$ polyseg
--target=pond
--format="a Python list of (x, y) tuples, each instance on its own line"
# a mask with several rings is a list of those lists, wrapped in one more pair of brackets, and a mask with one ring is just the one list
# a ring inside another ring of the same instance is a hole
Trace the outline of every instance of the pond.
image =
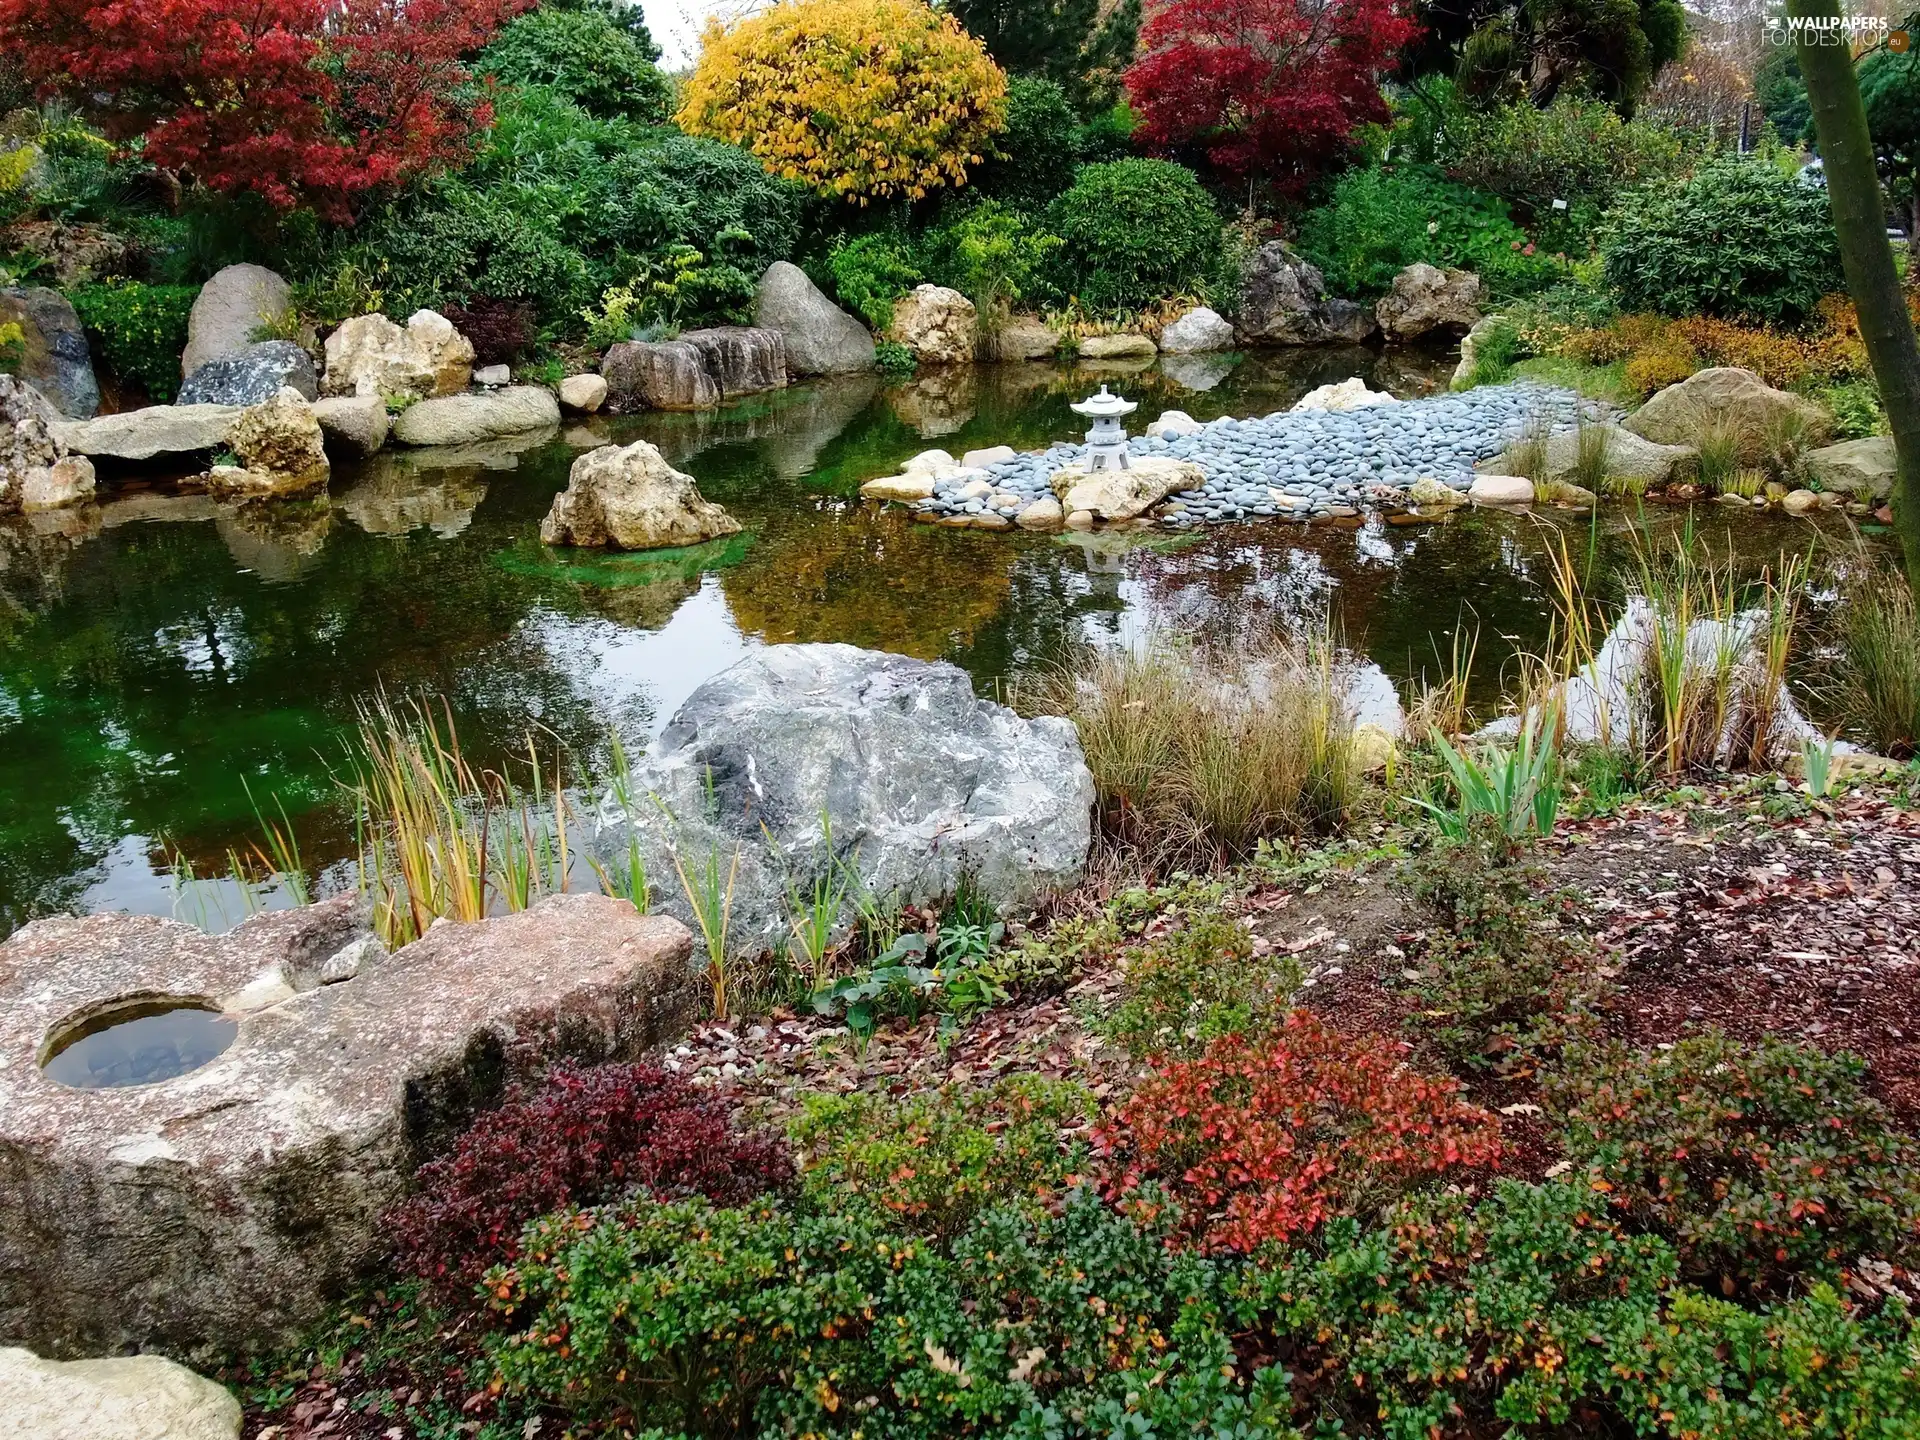
[[(164, 914), (176, 907), (175, 862), (218, 875), (260, 839), (259, 814), (288, 815), (312, 866), (341, 862), (355, 849), (337, 778), (357, 707), (380, 693), (444, 695), (476, 765), (524, 754), (529, 727), (591, 762), (615, 734), (639, 750), (694, 688), (758, 644), (832, 640), (960, 664), (984, 694), (1086, 642), (1128, 638), (1158, 627), (1228, 642), (1272, 625), (1319, 627), (1325, 613), (1366, 669), (1365, 707), (1390, 710), (1394, 689), (1435, 671), (1457, 625), (1480, 633), (1479, 699), (1489, 702), (1513, 653), (1545, 645), (1552, 606), (1545, 585), (1548, 536), (1563, 528), (1610, 573), (1631, 554), (1634, 512), (1614, 506), (1600, 516), (1461, 514), (1444, 524), (1260, 522), (1177, 536), (1048, 536), (934, 528), (860, 502), (856, 487), (925, 448), (1036, 447), (1085, 432), (1067, 406), (1105, 382), (1142, 403), (1137, 423), (1176, 407), (1199, 419), (1272, 413), (1315, 386), (1356, 374), (1403, 397), (1443, 388), (1452, 357), (1351, 349), (1167, 358), (1148, 369), (982, 366), (893, 384), (869, 377), (805, 385), (706, 414), (597, 419), (515, 451), (389, 453), (336, 471), (330, 496), (314, 503), (240, 510), (191, 496), (124, 492), (105, 506), (0, 525), (0, 934), (49, 910), (123, 909)], [(746, 534), (696, 550), (637, 555), (547, 551), (538, 524), (582, 450), (646, 438), (744, 522)], [(1700, 532), (1760, 560), (1809, 545), (1811, 525), (1707, 507), (1692, 512)], [(1689, 524), (1683, 511), (1657, 510), (1650, 524)]]

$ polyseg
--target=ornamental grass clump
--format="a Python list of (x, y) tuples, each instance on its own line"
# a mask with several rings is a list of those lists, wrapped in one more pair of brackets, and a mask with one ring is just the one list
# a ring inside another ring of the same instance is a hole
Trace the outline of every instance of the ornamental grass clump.
[(1245, 1252), (1307, 1238), (1334, 1216), (1370, 1217), (1421, 1187), (1485, 1176), (1497, 1167), (1503, 1149), (1498, 1118), (1461, 1098), (1458, 1082), (1413, 1070), (1406, 1046), (1359, 1040), (1297, 1010), (1264, 1041), (1226, 1034), (1195, 1059), (1162, 1060), (1095, 1136), (1095, 1151), (1105, 1162), (1107, 1195), (1124, 1209), (1164, 1203), (1138, 1193), (1149, 1183), (1163, 1185), (1185, 1208), (1189, 1236), (1205, 1250)]
[(1838, 654), (1829, 695), (1841, 722), (1880, 753), (1905, 761), (1920, 753), (1920, 617), (1911, 588), (1900, 574), (1875, 570), (1851, 584), (1837, 613)]
[(1685, 1272), (1725, 1291), (1787, 1292), (1809, 1278), (1836, 1278), (1869, 1257), (1907, 1267), (1920, 1260), (1920, 1154), (1866, 1089), (1864, 1062), (1769, 1036), (1750, 1046), (1715, 1032), (1681, 1041), (1667, 1050), (1637, 1051), (1616, 1043), (1570, 1049), (1548, 1088), (1554, 1107), (1567, 1115), (1566, 1152), (1624, 1217), (1673, 1240)]
[(1139, 648), (1103, 650), (1041, 685), (1040, 702), (1074, 719), (1093, 774), (1106, 836), (1157, 863), (1207, 866), (1245, 857), (1263, 840), (1325, 832), (1341, 825), (1359, 785), (1352, 755), (1352, 718), (1341, 673), (1325, 640), (1306, 644), (1277, 639), (1227, 655), (1156, 637)]

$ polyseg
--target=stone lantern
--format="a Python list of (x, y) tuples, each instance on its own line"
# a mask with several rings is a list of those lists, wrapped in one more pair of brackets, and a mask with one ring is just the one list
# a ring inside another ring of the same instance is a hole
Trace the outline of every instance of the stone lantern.
[(1089, 448), (1086, 466), (1088, 472), (1131, 469), (1127, 436), (1120, 419), (1138, 409), (1137, 404), (1111, 394), (1103, 384), (1098, 395), (1071, 406), (1072, 412), (1091, 418), (1094, 423), (1086, 438)]

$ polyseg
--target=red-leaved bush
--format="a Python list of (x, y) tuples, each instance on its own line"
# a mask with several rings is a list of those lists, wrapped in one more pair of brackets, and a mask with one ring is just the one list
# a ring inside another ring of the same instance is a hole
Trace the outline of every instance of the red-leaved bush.
[(1456, 1081), (1421, 1074), (1406, 1066), (1407, 1047), (1375, 1038), (1357, 1040), (1298, 1010), (1273, 1034), (1253, 1042), (1235, 1034), (1220, 1038), (1197, 1060), (1163, 1060), (1095, 1137), (1108, 1166), (1108, 1197), (1123, 1204), (1144, 1182), (1157, 1181), (1188, 1207), (1187, 1224), (1209, 1249), (1249, 1251), (1269, 1240), (1285, 1242), (1313, 1231), (1331, 1217), (1375, 1210), (1422, 1183), (1497, 1165), (1502, 1145), (1496, 1116), (1461, 1099)]
[(480, 1116), (447, 1156), (419, 1167), (415, 1195), (388, 1214), (387, 1221), (401, 1267), (454, 1297), (465, 1298), (489, 1267), (515, 1259), (521, 1231), (530, 1220), (567, 1206), (599, 1204), (639, 1185), (666, 1199), (701, 1195), (721, 1206), (732, 1206), (790, 1183), (794, 1174), (790, 1153), (778, 1136), (735, 1131), (726, 1103), (652, 1064), (617, 1064), (586, 1068), (558, 1067), (535, 1091), (513, 1090), (501, 1106)]
[(1236, 176), (1260, 175), (1284, 192), (1296, 192), (1349, 149), (1355, 126), (1388, 118), (1379, 80), (1395, 66), (1397, 53), (1421, 32), (1404, 0), (1151, 0), (1140, 33), (1140, 57), (1125, 75), (1129, 99), (1143, 121), (1138, 138), (1151, 147), (1170, 150), (1200, 148), (1212, 164)]
[(491, 107), (461, 62), (531, 0), (0, 0), (0, 47), (43, 96), (63, 95), (80, 103), (116, 138), (144, 137), (144, 158), (222, 193), (254, 192), (279, 210), (310, 203), (330, 220), (347, 220), (358, 197), (465, 160), (472, 136), (491, 124)]

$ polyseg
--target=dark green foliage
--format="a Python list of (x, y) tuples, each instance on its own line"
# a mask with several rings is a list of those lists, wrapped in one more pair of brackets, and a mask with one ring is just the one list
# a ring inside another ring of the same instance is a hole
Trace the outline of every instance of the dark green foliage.
[(1528, 254), (1529, 238), (1510, 218), (1504, 201), (1454, 183), (1430, 166), (1354, 170), (1340, 180), (1329, 203), (1309, 213), (1300, 224), (1300, 249), (1320, 269), (1333, 292), (1355, 298), (1370, 298), (1385, 292), (1399, 271), (1416, 262), (1464, 268), (1479, 274), (1493, 295), (1501, 298), (1532, 293), (1550, 284), (1563, 270), (1544, 253)]
[(948, 0), (946, 7), (973, 34), (980, 38), (995, 61), (1012, 75), (1041, 77), (1059, 86), (1077, 107), (1110, 102), (1117, 93), (1120, 74), (1134, 57), (1141, 17), (1140, 0), (1121, 0), (1102, 19), (1102, 0)]
[(1561, 1040), (1586, 1019), (1599, 987), (1594, 965), (1569, 921), (1569, 898), (1551, 891), (1545, 871), (1489, 826), (1478, 826), (1466, 839), (1442, 839), (1406, 867), (1401, 880), (1431, 919), (1412, 961), (1422, 1008), (1408, 1023), (1413, 1034), (1436, 1045), (1453, 1063), (1477, 1069)]
[(1893, 1130), (1883, 1106), (1864, 1092), (1862, 1062), (1771, 1038), (1746, 1046), (1716, 1034), (1687, 1039), (1666, 1051), (1638, 1052), (1616, 1045), (1571, 1049), (1550, 1091), (1568, 1116), (1567, 1155), (1606, 1181), (1622, 1214), (1673, 1239), (1688, 1273), (1762, 1290), (1788, 1289), (1796, 1275), (1829, 1276), (1869, 1255), (1908, 1265), (1920, 1257), (1920, 1177), (1912, 1144)]
[[(482, 152), (465, 172), (442, 178), (363, 225), (360, 249), (335, 258), (371, 272), (383, 264), (388, 307), (399, 314), (422, 305), (461, 304), (476, 294), (532, 302), (542, 323), (577, 328), (580, 311), (610, 287), (627, 283), (672, 260), (681, 245), (699, 253), (707, 269), (727, 268), (753, 283), (765, 265), (792, 252), (801, 202), (794, 188), (769, 177), (751, 156), (730, 145), (616, 119), (596, 118), (549, 89), (528, 87), (502, 95), (499, 116)], [(716, 295), (734, 297), (738, 284), (717, 286)], [(688, 317), (689, 324), (720, 316), (716, 312)]]
[(1775, 325), (1793, 325), (1804, 319), (1823, 296), (1842, 287), (1839, 251), (1825, 193), (1759, 159), (1722, 156), (1706, 162), (1688, 179), (1655, 183), (1626, 195), (1608, 216), (1600, 239), (1606, 277), (1624, 309), (1677, 315), (1703, 314)]
[(475, 63), (476, 74), (491, 75), (510, 85), (543, 85), (596, 117), (623, 117), (643, 123), (665, 122), (671, 110), (671, 86), (639, 43), (604, 14), (588, 9), (566, 10), (541, 7), (514, 20), (487, 46)]
[(1079, 124), (1064, 89), (1052, 80), (1015, 75), (1008, 88), (1006, 129), (993, 142), (1001, 153), (975, 174), (974, 189), (1019, 206), (1041, 208), (1073, 184)]
[(827, 259), (838, 303), (861, 317), (876, 333), (883, 333), (891, 327), (894, 303), (924, 280), (924, 274), (908, 240), (896, 231), (879, 231), (837, 243)]
[(1920, 175), (1920, 57), (1910, 50), (1898, 52), (1883, 47), (1874, 49), (1862, 58), (1856, 69), (1875, 153), (1884, 172), (1897, 179), (1901, 197), (1920, 214), (1920, 192), (1916, 192), (1916, 175)]
[(627, 1411), (637, 1424), (690, 1435), (791, 1434), (921, 1437), (961, 1434), (1003, 1437), (1181, 1436), (1290, 1437), (1285, 1375), (1276, 1368), (1238, 1366), (1212, 1299), (1219, 1272), (1167, 1248), (1168, 1230), (1119, 1218), (1086, 1192), (1073, 1192), (1052, 1212), (992, 1206), (947, 1251), (886, 1229), (865, 1208), (821, 1216), (769, 1205), (727, 1212), (699, 1202), (665, 1206), (644, 1199), (584, 1216), (566, 1212), (528, 1231), (525, 1262), (495, 1276), (517, 1332), (494, 1344), (509, 1389), (588, 1417)]
[(1755, 98), (1762, 112), (1782, 142), (1794, 146), (1812, 139), (1811, 108), (1803, 78), (1791, 46), (1770, 46), (1754, 72), (1753, 87)]
[(186, 344), (188, 314), (198, 293), (198, 286), (153, 285), (134, 281), (118, 280), (77, 286), (67, 293), (95, 351), (118, 378), (138, 384), (155, 404), (169, 403), (181, 383), (180, 358)]
[(1137, 153), (1133, 136), (1139, 127), (1139, 118), (1129, 104), (1123, 100), (1096, 113), (1077, 131), (1074, 144), (1075, 157), (1080, 164), (1103, 164), (1133, 157)]
[(1212, 201), (1191, 170), (1163, 160), (1133, 159), (1082, 167), (1072, 188), (1058, 199), (1049, 212), (1050, 228), (1066, 242), (1061, 254), (1064, 288), (1095, 309), (1137, 309), (1172, 296), (1203, 293), (1218, 282), (1224, 247), (1221, 219)]
[(1428, 33), (1414, 51), (1412, 70), (1454, 74), (1465, 93), (1483, 101), (1521, 99), (1542, 107), (1560, 95), (1588, 91), (1629, 115), (1663, 66), (1681, 58), (1687, 39), (1686, 11), (1676, 0), (1485, 0), (1475, 4), (1428, 3), (1420, 11)]

